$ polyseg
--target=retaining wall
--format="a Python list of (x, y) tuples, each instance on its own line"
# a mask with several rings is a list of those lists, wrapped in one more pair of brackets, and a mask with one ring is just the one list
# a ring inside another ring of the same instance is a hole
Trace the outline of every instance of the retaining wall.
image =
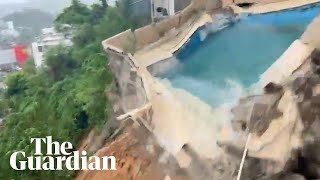
[(130, 36), (134, 35), (136, 42), (136, 48), (141, 48), (149, 44), (153, 43), (157, 41), (167, 32), (171, 29), (180, 27), (180, 26), (188, 21), (194, 15), (198, 12), (206, 10), (210, 10), (220, 8), (223, 4), (218, 0), (193, 0), (191, 4), (179, 13), (164, 20), (157, 23), (153, 24), (137, 29), (133, 33), (132, 30), (128, 30), (106, 40), (102, 43), (105, 49), (110, 48), (119, 52), (123, 52), (124, 45), (130, 38)]

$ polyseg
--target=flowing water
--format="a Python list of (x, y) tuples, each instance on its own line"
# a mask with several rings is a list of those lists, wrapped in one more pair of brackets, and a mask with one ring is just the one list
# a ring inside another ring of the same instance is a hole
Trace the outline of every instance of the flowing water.
[(219, 157), (219, 151), (216, 144), (217, 141), (227, 141), (231, 139), (241, 143), (242, 138), (232, 131), (230, 124), (231, 115), (230, 110), (233, 104), (237, 102), (240, 96), (245, 95), (246, 91), (255, 83), (259, 80), (259, 76), (285, 51), (294, 40), (299, 38), (313, 18), (317, 16), (320, 11), (320, 6), (310, 6), (293, 10), (276, 13), (243, 17), (233, 23), (226, 25), (225, 23), (227, 18), (221, 18), (218, 24), (209, 25), (197, 31), (188, 43), (177, 54), (178, 64), (163, 76), (158, 88), (162, 90), (161, 94), (152, 98), (153, 110), (153, 117), (154, 133), (160, 143), (166, 150), (174, 155), (178, 153), (184, 144), (188, 144), (196, 152), (201, 156), (207, 158), (212, 158)]
[(212, 106), (219, 106), (223, 104), (234, 103), (244, 93), (244, 89), (248, 89), (253, 84), (259, 80), (259, 76), (285, 51), (294, 40), (299, 38), (313, 18), (319, 14), (320, 10), (320, 5), (314, 5), (306, 7), (275, 13), (242, 17), (238, 20), (222, 30), (210, 34), (206, 36), (207, 32), (214, 30), (213, 25), (204, 27), (194, 34), (189, 43), (182, 48), (177, 54), (180, 64), (176, 67), (166, 74), (165, 78), (169, 79), (173, 87), (183, 89), (198, 97)]

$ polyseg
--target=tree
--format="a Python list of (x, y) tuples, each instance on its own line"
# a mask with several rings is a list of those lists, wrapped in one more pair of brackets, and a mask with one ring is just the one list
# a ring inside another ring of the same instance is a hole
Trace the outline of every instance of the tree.
[(59, 14), (55, 20), (55, 23), (63, 24), (76, 25), (81, 25), (81, 24), (86, 22), (90, 22), (90, 13), (91, 13), (89, 8), (78, 0), (72, 0), (71, 6), (68, 7), (64, 9), (63, 13)]
[(107, 0), (100, 0), (102, 4), (102, 6), (104, 9), (108, 9), (106, 8), (108, 7)]
[(45, 57), (45, 61), (50, 74), (51, 74), (54, 80), (59, 80), (65, 77), (65, 75), (69, 74), (75, 67), (76, 69), (76, 64), (75, 60), (71, 57), (71, 49), (63, 46), (57, 46), (57, 47), (50, 49), (47, 53)]
[(102, 11), (100, 4), (93, 5), (91, 9), (82, 4), (77, 0), (73, 0), (71, 6), (67, 8), (59, 15), (55, 21), (57, 25), (70, 24), (74, 30), (73, 47), (68, 47), (59, 46), (49, 51), (45, 56), (46, 68), (35, 70), (33, 65), (28, 63), (23, 71), (10, 75), (6, 81), (8, 87), (4, 92), (0, 93), (0, 106), (1, 108), (0, 115), (4, 117), (6, 123), (4, 128), (0, 133), (0, 179), (60, 179), (64, 180), (73, 179), (76, 172), (70, 171), (23, 171), (17, 172), (13, 170), (8, 163), (10, 154), (15, 151), (25, 151), (28, 156), (34, 154), (34, 147), (29, 143), (31, 137), (41, 137), (52, 136), (54, 141), (62, 142), (69, 141), (78, 149), (78, 144), (85, 134), (89, 132), (92, 128), (98, 128), (103, 126), (111, 117), (112, 110), (111, 105), (106, 96), (107, 92), (114, 87), (113, 77), (110, 71), (107, 67), (107, 61), (105, 56), (101, 47), (101, 41), (129, 28), (132, 28), (135, 23), (126, 17), (129, 17), (122, 8), (127, 9), (123, 3), (122, 7), (107, 7), (107, 9)]

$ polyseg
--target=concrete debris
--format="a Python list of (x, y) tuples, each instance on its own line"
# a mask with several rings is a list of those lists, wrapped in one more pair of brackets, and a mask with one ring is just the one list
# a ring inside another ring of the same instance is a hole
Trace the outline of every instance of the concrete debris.
[(320, 50), (314, 50), (311, 55), (312, 69), (312, 70), (315, 74), (320, 75)]
[[(320, 131), (320, 78), (317, 69), (320, 69), (320, 51), (315, 51), (310, 55), (310, 60), (306, 62), (311, 64), (309, 70), (302, 75), (294, 76), (292, 80), (281, 85), (273, 83), (266, 84), (263, 95), (248, 97), (240, 100), (238, 105), (231, 110), (234, 116), (232, 123), (234, 130), (241, 133), (245, 138), (249, 130), (254, 135), (249, 147), (247, 167), (252, 162), (256, 167), (254, 175), (246, 175), (246, 179), (250, 179), (291, 180), (320, 179)], [(230, 151), (236, 147), (232, 142), (229, 144), (218, 143), (218, 145), (224, 149), (224, 151), (232, 156), (240, 153), (232, 153), (240, 151)], [(258, 177), (259, 172), (263, 173)], [(244, 173), (248, 169), (244, 168)]]
[(298, 174), (279, 174), (281, 175), (277, 175), (275, 176), (270, 178), (270, 180), (306, 180), (302, 175)]
[(316, 51), (313, 51), (311, 55), (312, 63), (319, 66), (320, 64), (320, 51), (318, 50), (314, 50)]
[(232, 125), (236, 131), (244, 131), (248, 129), (251, 132), (255, 132), (261, 135), (268, 127), (271, 121), (276, 118), (281, 116), (283, 114), (277, 109), (277, 105), (283, 93), (282, 91), (282, 87), (272, 83), (267, 85), (266, 90), (269, 93), (267, 94), (256, 96), (251, 96), (240, 100), (239, 105), (233, 108), (232, 111), (234, 117), (232, 121)]
[(264, 88), (264, 91), (266, 94), (270, 94), (277, 93), (283, 90), (283, 87), (282, 86), (272, 82), (268, 83)]

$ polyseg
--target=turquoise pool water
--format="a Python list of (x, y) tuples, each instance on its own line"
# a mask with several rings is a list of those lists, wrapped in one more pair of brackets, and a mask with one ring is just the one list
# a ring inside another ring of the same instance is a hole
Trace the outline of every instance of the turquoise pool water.
[(227, 28), (211, 34), (203, 41), (200, 40), (201, 30), (194, 34), (190, 42), (177, 53), (177, 58), (181, 63), (164, 77), (169, 79), (173, 87), (184, 89), (211, 105), (216, 106), (236, 100), (242, 93), (243, 89), (249, 88), (253, 84), (258, 81), (260, 75), (285, 51), (294, 40), (299, 38), (313, 18), (319, 14), (320, 10), (319, 4), (282, 12), (243, 17), (238, 21), (229, 25)]

